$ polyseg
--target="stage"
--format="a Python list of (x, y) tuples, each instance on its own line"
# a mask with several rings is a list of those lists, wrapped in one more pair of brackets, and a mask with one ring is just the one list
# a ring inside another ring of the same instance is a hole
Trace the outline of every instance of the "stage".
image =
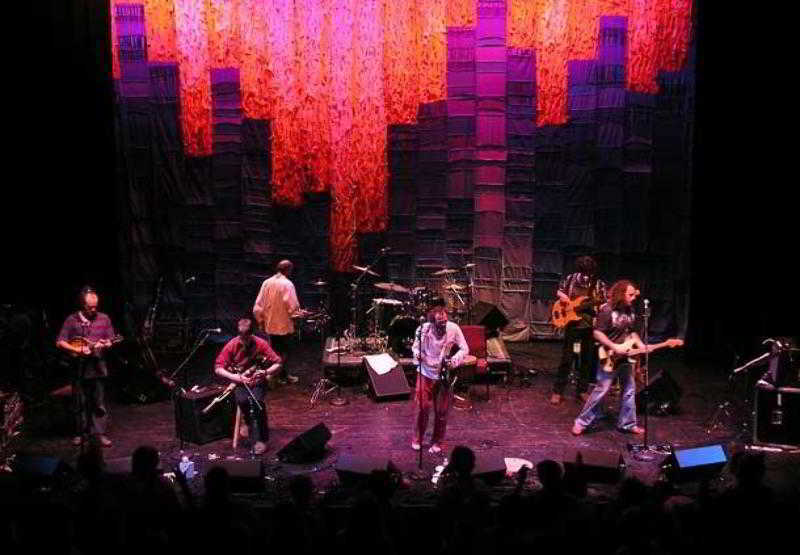
[[(496, 376), (490, 385), (488, 401), (484, 399), (485, 385), (478, 385), (471, 410), (451, 409), (444, 452), (437, 457), (423, 452), (423, 469), (431, 473), (455, 445), (465, 444), (476, 452), (478, 459), (498, 456), (528, 459), (535, 464), (546, 458), (562, 461), (580, 450), (623, 454), (627, 467), (626, 476), (635, 476), (652, 485), (658, 478), (661, 456), (652, 462), (638, 462), (627, 452), (627, 444), (641, 439), (620, 433), (614, 427), (619, 396), (612, 394), (607, 405), (611, 417), (577, 438), (569, 432), (580, 405), (569, 386), (563, 404), (553, 407), (548, 401), (561, 348), (561, 342), (507, 343), (513, 373)], [(336, 461), (345, 454), (370, 455), (384, 461), (390, 460), (405, 473), (417, 467), (417, 453), (409, 449), (413, 408), (411, 400), (375, 402), (361, 383), (342, 388), (349, 404), (339, 407), (323, 399), (312, 407), (309, 400), (315, 383), (322, 375), (319, 338), (295, 347), (291, 370), (301, 378), (297, 384), (279, 386), (268, 394), (270, 441), (263, 459), (267, 476), (267, 501), (281, 490), (291, 475), (309, 473), (319, 491), (328, 491), (337, 485)], [(711, 433), (706, 433), (707, 423), (730, 390), (724, 369), (684, 364), (680, 351), (655, 354), (652, 362), (653, 370), (668, 370), (683, 390), (679, 414), (663, 417), (650, 417), (651, 443), (669, 442), (676, 447), (743, 439), (736, 419), (722, 418)], [(118, 465), (138, 446), (146, 443), (159, 449), (165, 469), (181, 459), (180, 445), (175, 436), (173, 405), (169, 400), (145, 405), (111, 405), (113, 447), (105, 449), (106, 459)], [(322, 421), (332, 433), (324, 458), (314, 463), (299, 465), (280, 463), (275, 454), (294, 437)], [(246, 440), (234, 454), (229, 437), (203, 445), (186, 444), (184, 454), (191, 456), (201, 474), (219, 459), (249, 458)], [(71, 445), (68, 436), (23, 437), (18, 452), (56, 455), (73, 464), (79, 449)], [(800, 454), (768, 453), (768, 480), (777, 487), (800, 483)], [(435, 487), (427, 480), (412, 487), (422, 498)], [(613, 486), (593, 485), (590, 493), (601, 496), (611, 493)], [(195, 479), (195, 487), (200, 488), (200, 480)]]

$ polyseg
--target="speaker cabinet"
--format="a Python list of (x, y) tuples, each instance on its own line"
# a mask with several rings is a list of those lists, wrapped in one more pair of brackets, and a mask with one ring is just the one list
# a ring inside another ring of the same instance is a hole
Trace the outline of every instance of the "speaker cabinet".
[(232, 493), (261, 493), (265, 490), (263, 464), (261, 460), (223, 460), (215, 463), (215, 465), (224, 468), (228, 473), (230, 481), (230, 489)]
[(178, 395), (175, 402), (175, 418), (178, 437), (185, 441), (200, 445), (224, 438), (230, 438), (233, 430), (233, 421), (235, 412), (233, 394), (214, 406), (211, 410), (203, 415), (202, 411), (224, 388), (220, 386), (215, 386), (209, 389), (198, 392), (189, 391)]
[(320, 459), (324, 455), (326, 444), (332, 436), (331, 432), (324, 423), (319, 423), (292, 440), (277, 453), (277, 458), (283, 462), (294, 463), (302, 463), (309, 462)]
[(727, 462), (728, 458), (724, 447), (720, 444), (707, 445), (687, 448), (674, 449), (661, 466), (662, 470), (671, 481), (679, 483), (711, 478), (720, 472)]
[(375, 455), (365, 455), (346, 453), (340, 456), (336, 464), (335, 469), (340, 481), (343, 485), (350, 486), (360, 483), (366, 480), (373, 470), (384, 470), (388, 468), (390, 464), (389, 458)]
[(755, 405), (754, 442), (779, 447), (800, 448), (800, 387), (776, 387), (761, 381), (756, 387), (755, 396)]
[(679, 411), (678, 405), (682, 394), (682, 389), (667, 371), (651, 374), (648, 386), (640, 391), (636, 394), (636, 404), (638, 412), (648, 411), (648, 414), (663, 416), (675, 414)]
[(582, 473), (582, 478), (588, 482), (613, 484), (618, 482), (624, 474), (626, 467), (623, 455), (618, 452), (610, 452), (582, 449), (569, 451), (563, 461), (565, 473)]
[(411, 393), (411, 389), (402, 366), (397, 363), (389, 372), (379, 375), (370, 363), (369, 357), (364, 357), (364, 364), (369, 378), (368, 382), (370, 394), (375, 401), (383, 401), (403, 399), (408, 399)]

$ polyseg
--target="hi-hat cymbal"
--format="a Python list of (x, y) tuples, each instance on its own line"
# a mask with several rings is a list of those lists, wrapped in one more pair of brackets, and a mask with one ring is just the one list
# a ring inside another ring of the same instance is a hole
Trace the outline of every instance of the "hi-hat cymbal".
[(466, 289), (466, 287), (461, 285), (455, 284), (449, 284), (444, 287), (444, 289), (454, 291), (462, 291)]
[(311, 286), (322, 287), (327, 285), (327, 282), (324, 281), (320, 279), (310, 283)]
[(357, 270), (361, 272), (365, 272), (371, 275), (378, 277), (380, 275), (379, 274), (366, 267), (359, 266), (357, 265), (353, 265), (352, 267)]
[(405, 293), (409, 293), (409, 290), (401, 285), (389, 282), (380, 282), (374, 284), (375, 287), (380, 289), (394, 292)]
[(458, 270), (454, 269), (445, 268), (445, 269), (440, 270), (433, 273), (432, 275), (436, 276), (447, 275), (453, 274), (458, 272)]

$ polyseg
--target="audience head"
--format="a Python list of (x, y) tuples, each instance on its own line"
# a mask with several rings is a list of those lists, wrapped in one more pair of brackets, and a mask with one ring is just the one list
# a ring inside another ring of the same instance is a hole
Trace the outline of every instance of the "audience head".
[(454, 472), (459, 477), (466, 477), (470, 476), (475, 466), (475, 456), (473, 451), (469, 448), (465, 446), (459, 445), (454, 448), (451, 453), (448, 467), (450, 471)]

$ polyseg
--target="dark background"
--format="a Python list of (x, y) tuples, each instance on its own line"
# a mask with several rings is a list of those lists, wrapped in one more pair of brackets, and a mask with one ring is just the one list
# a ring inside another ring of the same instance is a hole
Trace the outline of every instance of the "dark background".
[[(0, 302), (42, 306), (52, 329), (74, 308), (77, 290), (87, 282), (100, 290), (102, 306), (118, 323), (123, 300), (115, 295), (121, 288), (115, 182), (109, 3), (96, 0), (76, 0), (72, 2), (35, 3), (31, 8), (29, 29), (36, 29), (36, 39), (25, 43), (25, 57), (20, 59), (10, 118), (17, 121), (9, 138), (15, 146), (6, 163), (22, 171), (8, 172), (6, 194), (3, 227), (6, 284)], [(691, 357), (713, 357), (721, 367), (731, 363), (734, 352), (743, 357), (759, 352), (759, 342), (770, 335), (797, 335), (800, 328), (795, 318), (800, 281), (794, 275), (799, 230), (795, 186), (790, 180), (794, 159), (780, 154), (781, 135), (770, 130), (785, 117), (783, 104), (772, 88), (778, 77), (770, 79), (771, 55), (767, 47), (758, 66), (744, 65), (744, 37), (742, 26), (753, 29), (769, 15), (743, 14), (739, 22), (710, 13), (706, 2), (697, 1), (697, 88), (692, 210), (692, 289), (687, 354)]]

